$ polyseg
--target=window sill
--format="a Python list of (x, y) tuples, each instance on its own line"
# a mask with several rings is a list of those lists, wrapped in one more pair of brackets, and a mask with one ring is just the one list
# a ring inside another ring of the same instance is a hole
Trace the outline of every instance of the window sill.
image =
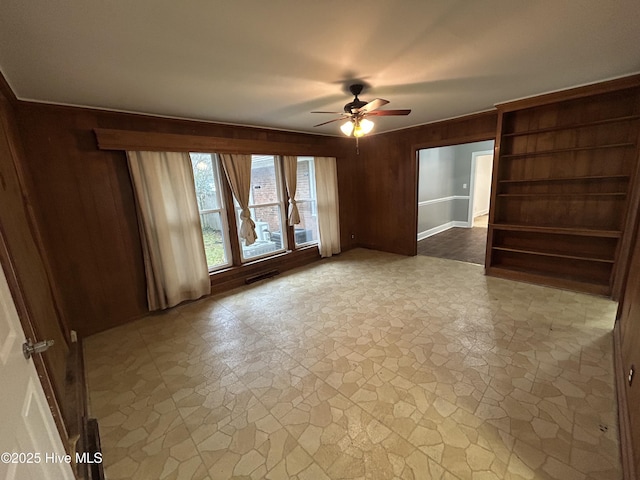
[(220, 293), (246, 284), (246, 279), (253, 276), (273, 270), (275, 270), (279, 273), (311, 263), (321, 258), (318, 249), (317, 244), (309, 244), (294, 250), (285, 251), (271, 256), (258, 259), (239, 265), (228, 267), (214, 271), (209, 274), (212, 290), (212, 294)]

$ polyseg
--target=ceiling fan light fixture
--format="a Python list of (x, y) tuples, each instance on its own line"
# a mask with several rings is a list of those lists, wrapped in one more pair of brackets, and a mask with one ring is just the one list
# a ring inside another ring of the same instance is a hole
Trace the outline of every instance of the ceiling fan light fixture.
[(378, 98), (368, 102), (364, 102), (357, 97), (363, 89), (364, 84), (353, 84), (349, 88), (354, 97), (353, 101), (344, 105), (344, 112), (335, 112), (315, 111), (310, 113), (331, 113), (341, 115), (339, 117), (313, 126), (318, 127), (348, 118), (346, 122), (342, 124), (340, 128), (344, 135), (358, 138), (370, 133), (374, 127), (374, 123), (364, 117), (368, 115), (387, 116), (405, 116), (412, 112), (408, 109), (396, 110), (378, 110), (390, 101)]
[(351, 119), (344, 123), (340, 128), (343, 133), (347, 136), (361, 137), (371, 132), (374, 126), (374, 122), (367, 119), (359, 119)]
[(349, 120), (343, 124), (340, 128), (343, 133), (347, 136), (350, 136), (354, 129), (354, 122), (351, 120)]
[(371, 132), (374, 126), (374, 122), (373, 122), (365, 118), (357, 122), (355, 126), (354, 132), (354, 136), (362, 136), (367, 134)]

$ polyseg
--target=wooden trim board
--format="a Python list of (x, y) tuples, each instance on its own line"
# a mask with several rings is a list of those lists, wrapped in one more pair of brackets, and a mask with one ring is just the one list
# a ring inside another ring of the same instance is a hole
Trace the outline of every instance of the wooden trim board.
[(308, 143), (295, 143), (260, 140), (191, 135), (96, 128), (94, 132), (96, 137), (99, 150), (159, 151), (196, 151), (222, 153), (241, 153), (320, 156), (338, 156), (334, 149)]

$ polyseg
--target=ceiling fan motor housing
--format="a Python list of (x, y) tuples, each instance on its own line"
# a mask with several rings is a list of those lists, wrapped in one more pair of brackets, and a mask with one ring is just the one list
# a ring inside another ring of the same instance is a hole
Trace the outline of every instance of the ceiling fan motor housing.
[(353, 111), (358, 109), (362, 107), (368, 103), (364, 101), (359, 100), (356, 96), (356, 98), (353, 102), (347, 103), (344, 107), (344, 111), (349, 114), (354, 113)]
[(359, 84), (354, 84), (349, 87), (350, 92), (355, 96), (354, 100), (352, 102), (348, 103), (344, 106), (344, 111), (350, 114), (354, 112), (352, 111), (362, 107), (368, 103), (359, 99), (358, 96), (362, 91), (365, 85)]
[[(338, 114), (339, 117), (319, 124), (314, 126), (317, 127), (346, 119), (350, 120), (342, 126), (347, 126), (351, 123), (355, 129), (360, 123), (367, 115), (387, 116), (407, 115), (412, 111), (408, 109), (400, 110), (379, 110), (379, 108), (389, 103), (388, 100), (377, 98), (369, 102), (361, 101), (358, 96), (364, 88), (364, 84), (353, 84), (348, 88), (354, 96), (354, 100), (344, 106), (344, 113), (340, 112), (331, 112), (315, 111), (311, 113), (327, 113)], [(347, 135), (351, 134), (343, 131)]]

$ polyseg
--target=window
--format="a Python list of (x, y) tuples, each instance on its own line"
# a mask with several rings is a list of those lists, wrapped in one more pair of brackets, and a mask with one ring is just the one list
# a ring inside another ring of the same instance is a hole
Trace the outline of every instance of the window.
[[(292, 227), (287, 226), (288, 201), (283, 173), (283, 163), (280, 157), (272, 155), (251, 155), (251, 182), (249, 196), (249, 209), (254, 222), (257, 240), (249, 246), (239, 236), (240, 215), (241, 210), (237, 201), (233, 199), (233, 208), (225, 208), (225, 197), (231, 203), (229, 193), (221, 162), (216, 153), (190, 153), (196, 193), (208, 266), (211, 271), (263, 258), (302, 246), (314, 244), (318, 242), (318, 228), (314, 157), (297, 157), (297, 185), (296, 200), (300, 216), (300, 223)], [(235, 228), (238, 240), (232, 240), (230, 234)], [(290, 245), (291, 230), (293, 230), (294, 245)]]
[(297, 183), (296, 200), (300, 217), (300, 224), (294, 226), (294, 236), (296, 246), (317, 243), (318, 239), (317, 205), (314, 161), (314, 157), (298, 157), (297, 166)]
[[(242, 261), (255, 259), (283, 251), (287, 248), (286, 236), (283, 232), (283, 225), (286, 225), (283, 216), (283, 186), (281, 170), (281, 162), (272, 155), (252, 155), (251, 188), (250, 187), (249, 205), (257, 236), (256, 242), (248, 246), (241, 240)], [(236, 216), (238, 224), (240, 224), (240, 208), (236, 201)]]
[(231, 257), (229, 247), (229, 230), (227, 222), (227, 216), (221, 191), (219, 160), (215, 154), (203, 153), (190, 153), (195, 185), (195, 189), (200, 216), (206, 256), (208, 265), (210, 271), (231, 265)]

